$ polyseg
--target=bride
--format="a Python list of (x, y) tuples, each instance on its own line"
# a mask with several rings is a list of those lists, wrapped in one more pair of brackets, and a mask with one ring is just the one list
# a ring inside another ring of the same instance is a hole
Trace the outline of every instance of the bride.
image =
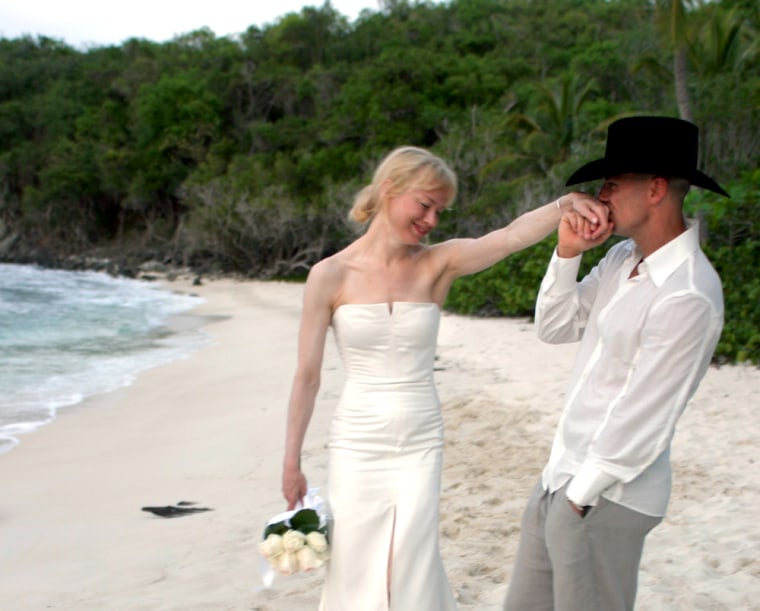
[(289, 403), (282, 486), (290, 510), (308, 492), (300, 455), (317, 394), (327, 330), (332, 327), (347, 376), (330, 428), (327, 500), (332, 518), (330, 536), (331, 550), (320, 609), (324, 611), (445, 611), (457, 608), (441, 560), (438, 541), (438, 509), (443, 441), (442, 417), (432, 372), (441, 308), (455, 278), (481, 271), (507, 256), (539, 241), (557, 228), (565, 210), (576, 210), (567, 220), (589, 240), (610, 231), (606, 209), (590, 195), (571, 193), (521, 216), (508, 225), (476, 239), (453, 239), (427, 246), (425, 239), (457, 195), (457, 178), (442, 159), (421, 148), (405, 146), (392, 151), (376, 169), (372, 182), (359, 193), (350, 212), (354, 220), (367, 225), (366, 232), (344, 249), (312, 266), (305, 286), (298, 349), (298, 360)]

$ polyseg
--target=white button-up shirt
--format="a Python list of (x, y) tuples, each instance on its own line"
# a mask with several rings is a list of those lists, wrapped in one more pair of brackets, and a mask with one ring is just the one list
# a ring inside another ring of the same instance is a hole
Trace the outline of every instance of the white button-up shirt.
[(562, 260), (555, 252), (542, 283), (536, 306), (536, 324), (539, 337), (548, 343), (563, 343), (581, 340), (566, 399), (549, 460), (543, 472), (544, 488), (554, 492), (570, 480), (566, 496), (580, 506), (596, 504), (600, 496), (650, 516), (665, 516), (671, 488), (670, 446), (677, 420), (705, 374), (723, 326), (723, 297), (720, 279), (699, 246), (698, 229), (696, 224), (649, 256), (639, 266), (639, 275), (629, 279), (630, 273), (642, 257), (632, 239), (613, 246), (601, 262), (581, 282), (576, 282), (581, 256)]

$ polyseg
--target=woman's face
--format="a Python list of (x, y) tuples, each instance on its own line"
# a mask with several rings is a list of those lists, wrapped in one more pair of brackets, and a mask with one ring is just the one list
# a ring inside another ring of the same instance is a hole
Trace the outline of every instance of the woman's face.
[(402, 234), (402, 239), (418, 243), (428, 235), (437, 225), (441, 214), (447, 207), (448, 195), (445, 189), (431, 190), (413, 188), (389, 198), (391, 220)]

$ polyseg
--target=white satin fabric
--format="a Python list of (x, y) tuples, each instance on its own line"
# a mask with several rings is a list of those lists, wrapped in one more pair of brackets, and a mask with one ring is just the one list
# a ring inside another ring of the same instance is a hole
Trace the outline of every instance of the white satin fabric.
[[(440, 313), (437, 304), (398, 302), (388, 304), (351, 304), (338, 307), (331, 321), (346, 373), (346, 383), (333, 419), (330, 433), (327, 501), (333, 521), (331, 527), (331, 556), (328, 562), (321, 611), (445, 611), (457, 609), (440, 559), (438, 535), (438, 510), (443, 442), (443, 430), (440, 405), (432, 376)], [(392, 576), (389, 603), (388, 584), (389, 555)]]

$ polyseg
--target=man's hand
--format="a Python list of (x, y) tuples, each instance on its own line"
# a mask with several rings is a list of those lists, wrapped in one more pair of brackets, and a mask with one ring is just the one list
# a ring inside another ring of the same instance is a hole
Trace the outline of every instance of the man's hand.
[(580, 506), (575, 503), (569, 499), (568, 500), (569, 505), (572, 509), (579, 517), (584, 518), (590, 509), (590, 506)]
[(593, 223), (579, 212), (572, 210), (564, 213), (559, 226), (557, 253), (561, 258), (572, 258), (606, 241), (611, 235), (615, 225), (607, 220), (606, 213), (603, 222)]
[(574, 211), (589, 222), (583, 229), (585, 231), (584, 238), (589, 239), (595, 239), (608, 229), (609, 219), (609, 208), (603, 204), (596, 198), (589, 194), (581, 192), (572, 192), (561, 197), (558, 201), (561, 202), (560, 208), (565, 211)]

